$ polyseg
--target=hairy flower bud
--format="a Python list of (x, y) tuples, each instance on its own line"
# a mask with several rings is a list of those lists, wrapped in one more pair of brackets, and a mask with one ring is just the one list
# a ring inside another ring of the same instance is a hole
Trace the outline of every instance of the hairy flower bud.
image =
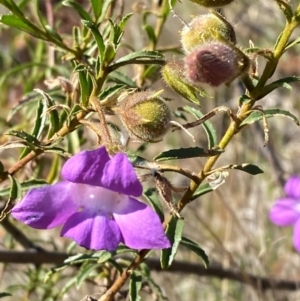
[(219, 42), (214, 42), (199, 46), (186, 56), (185, 60), (186, 74), (187, 78), (194, 84), (201, 83), (206, 83), (216, 87), (224, 83), (228, 83), (244, 73), (249, 69), (250, 61), (248, 57), (243, 52), (233, 45)]
[(171, 116), (169, 108), (165, 103), (162, 97), (158, 95), (162, 92), (138, 92), (136, 93), (128, 94), (116, 109), (116, 111), (128, 132), (132, 136), (146, 142), (157, 142), (162, 140), (162, 138), (167, 131)]
[(191, 0), (191, 1), (196, 3), (202, 6), (207, 7), (221, 7), (229, 4), (235, 0)]
[(213, 12), (195, 17), (189, 24), (184, 27), (181, 33), (181, 40), (182, 46), (185, 52), (189, 52), (194, 48), (202, 44), (213, 41), (223, 40), (228, 41), (234, 44), (236, 43), (236, 38), (234, 30), (230, 23), (220, 14), (214, 11)]
[(197, 98), (196, 93), (198, 92), (202, 93), (197, 88), (192, 86), (190, 82), (185, 78), (184, 69), (184, 61), (170, 61), (166, 63), (162, 69), (161, 73), (163, 78), (169, 87), (170, 87), (179, 94), (185, 98), (197, 104), (198, 105), (200, 104), (198, 99)]

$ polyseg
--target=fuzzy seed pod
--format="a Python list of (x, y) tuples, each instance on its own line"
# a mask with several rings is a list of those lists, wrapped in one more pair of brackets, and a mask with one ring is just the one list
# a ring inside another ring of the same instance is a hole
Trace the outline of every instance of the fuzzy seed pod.
[(128, 94), (125, 98), (115, 110), (130, 135), (131, 136), (143, 141), (152, 143), (161, 141), (168, 129), (171, 118), (170, 110), (164, 101), (162, 97), (159, 96), (160, 92), (138, 92), (136, 93)]
[(221, 7), (229, 4), (235, 0), (189, 0), (191, 1), (205, 7), (210, 7), (212, 8), (217, 7)]
[(220, 85), (223, 83), (228, 83), (241, 75), (249, 69), (250, 61), (248, 57), (243, 52), (233, 45), (219, 42), (214, 42), (199, 46), (185, 57), (186, 76), (193, 84), (202, 83), (206, 83), (215, 87)]
[(194, 48), (202, 44), (214, 41), (227, 41), (236, 44), (236, 38), (234, 30), (230, 23), (220, 14), (214, 11), (213, 12), (195, 17), (188, 25), (184, 27), (181, 33), (181, 43), (183, 48), (185, 52), (189, 52)]

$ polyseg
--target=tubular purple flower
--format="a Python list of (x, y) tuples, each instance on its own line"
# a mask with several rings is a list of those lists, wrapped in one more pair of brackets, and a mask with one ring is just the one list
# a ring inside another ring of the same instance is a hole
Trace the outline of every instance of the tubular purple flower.
[(270, 220), (275, 224), (279, 226), (294, 226), (293, 241), (294, 246), (297, 251), (300, 252), (300, 177), (296, 176), (292, 176), (286, 183), (284, 188), (286, 196), (278, 199), (270, 211)]
[(104, 146), (92, 151), (82, 151), (68, 160), (63, 167), (62, 176), (64, 180), (53, 185), (47, 185), (43, 187), (30, 190), (21, 201), (12, 210), (13, 217), (34, 228), (41, 229), (48, 229), (63, 225), (61, 235), (75, 240), (77, 244), (88, 249), (114, 251), (121, 242), (132, 249), (161, 249), (170, 247), (170, 243), (165, 234), (158, 215), (148, 206), (132, 197), (139, 197), (142, 193), (142, 186), (137, 177), (133, 167), (124, 153), (118, 153), (111, 159)]

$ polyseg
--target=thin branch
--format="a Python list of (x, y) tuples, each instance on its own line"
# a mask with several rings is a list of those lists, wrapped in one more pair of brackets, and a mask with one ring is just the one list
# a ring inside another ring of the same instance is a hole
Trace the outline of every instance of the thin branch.
[[(148, 258), (144, 261), (150, 268), (152, 270), (169, 273), (171, 272), (208, 277), (214, 277), (222, 279), (227, 279), (250, 285), (255, 289), (264, 290), (272, 289), (281, 290), (290, 290), (292, 291), (300, 289), (300, 281), (277, 279), (257, 276), (233, 269), (224, 269), (219, 263), (212, 263), (208, 269), (199, 264), (183, 261), (174, 261), (172, 265), (166, 270), (162, 270), (158, 259)], [(71, 254), (60, 252), (40, 252), (33, 250), (27, 250), (22, 252), (18, 251), (8, 251), (0, 250), (0, 262), (8, 263), (37, 264), (48, 264), (52, 263), (57, 264), (62, 264)], [(122, 258), (126, 260), (130, 258)]]

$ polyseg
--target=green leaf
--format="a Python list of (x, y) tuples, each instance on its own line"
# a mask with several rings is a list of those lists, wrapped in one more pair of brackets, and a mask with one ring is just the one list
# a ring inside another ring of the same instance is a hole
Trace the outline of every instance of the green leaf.
[[(105, 0), (102, 6), (102, 9), (101, 14), (99, 18), (99, 23), (101, 23), (103, 21), (110, 6), (110, 4), (115, 0)], [(98, 0), (94, 0), (96, 1)]]
[[(32, 136), (38, 139), (42, 132), (44, 128), (46, 120), (46, 116), (45, 112), (47, 108), (45, 104), (41, 101), (40, 102), (39, 100), (38, 105), (36, 112), (35, 121), (34, 127), (31, 134)], [(19, 160), (23, 158), (30, 152), (30, 148), (25, 148), (21, 154), (19, 158)]]
[(161, 252), (161, 257), (160, 259), (161, 263), (161, 267), (164, 269), (170, 266), (172, 263), (174, 259), (181, 240), (183, 231), (184, 223), (183, 219), (179, 219), (175, 216), (173, 216), (168, 224), (166, 231), (166, 234), (172, 245), (172, 247), (167, 249), (163, 249)]
[(155, 33), (155, 32), (152, 26), (148, 24), (145, 24), (143, 27), (143, 28), (146, 32), (149, 40), (153, 45), (156, 45), (157, 41), (157, 39)]
[(99, 99), (102, 101), (104, 101), (113, 97), (114, 95), (116, 99), (117, 97), (117, 95), (115, 95), (126, 87), (126, 86), (122, 84), (116, 84), (114, 85), (109, 87), (102, 91), (100, 95), (99, 94)]
[(76, 274), (76, 288), (79, 289), (82, 283), (89, 277), (94, 276), (93, 278), (97, 275), (97, 271), (96, 273), (94, 272), (98, 267), (96, 264), (92, 263), (90, 264), (88, 264), (80, 269)]
[(74, 8), (83, 20), (88, 20), (86, 21), (92, 22), (92, 18), (91, 18), (90, 14), (83, 9), (82, 5), (81, 5), (74, 1), (68, 0), (62, 2), (63, 5), (66, 6)]
[[(47, 137), (50, 138), (59, 130), (60, 126), (59, 115), (57, 111), (58, 110), (50, 110), (48, 114), (49, 114), (50, 118), (49, 119), (50, 125)], [(43, 96), (43, 98), (45, 107), (48, 109), (55, 106), (55, 102), (54, 101), (49, 94), (40, 89), (36, 89), (34, 90)]]
[(163, 55), (158, 51), (151, 51), (144, 50), (140, 51), (134, 52), (124, 56), (115, 62), (115, 64), (132, 60), (141, 59), (139, 58), (156, 59), (162, 59), (163, 57)]
[(255, 92), (255, 99), (258, 100), (262, 98), (270, 93), (274, 90), (280, 87), (281, 87), (285, 88), (289, 90), (292, 90), (291, 84), (290, 86), (289, 83), (296, 82), (300, 81), (300, 76), (293, 76), (291, 77), (287, 77), (273, 82), (260, 89)]
[(110, 259), (112, 258), (112, 253), (104, 250), (102, 251), (97, 252), (98, 256), (97, 264), (98, 263), (104, 263)]
[[(33, 188), (36, 188), (41, 187), (47, 184), (48, 184), (45, 180), (41, 179), (31, 179), (33, 180), (28, 180), (21, 183), (20, 182), (22, 192), (27, 191)], [(8, 187), (0, 190), (0, 196), (4, 196), (9, 194), (10, 192), (10, 187)]]
[[(297, 117), (291, 113), (287, 111), (275, 108), (274, 109), (270, 109), (264, 110), (264, 114), (266, 118), (270, 118), (276, 116), (281, 116), (286, 117), (292, 119), (299, 127), (299, 121)], [(263, 113), (260, 111), (253, 111), (241, 124), (241, 126), (246, 126), (244, 125), (255, 123), (253, 122), (259, 121), (263, 119)]]
[(285, 16), (287, 21), (290, 23), (292, 20), (293, 16), (293, 12), (292, 7), (288, 4), (286, 0), (275, 0), (277, 3), (279, 7), (283, 12)]
[(20, 199), (22, 194), (22, 189), (20, 184), (13, 176), (9, 175), (10, 180), (11, 182), (11, 186), (10, 190), (9, 195), (10, 200), (13, 200)]
[(201, 196), (213, 191), (213, 190), (210, 184), (208, 183), (203, 183), (205, 184), (201, 184), (194, 193), (191, 199), (192, 202), (194, 200)]
[(192, 241), (187, 238), (183, 237), (182, 238), (180, 244), (186, 247), (195, 253), (201, 258), (203, 262), (205, 267), (208, 268), (209, 264), (209, 260), (208, 257), (205, 252), (199, 245)]
[(114, 80), (115, 82), (123, 84), (127, 86), (127, 87), (134, 88), (138, 88), (135, 82), (129, 77), (123, 73), (118, 71), (114, 71), (108, 75), (109, 79)]
[(295, 46), (296, 45), (300, 43), (300, 37), (298, 38), (297, 38), (294, 40), (293, 40), (286, 44), (284, 51), (286, 51), (290, 48)]
[(91, 80), (89, 80), (89, 73), (87, 72), (86, 71), (84, 66), (83, 65), (80, 65), (76, 66), (76, 71), (78, 72), (81, 95), (81, 102), (84, 108), (88, 106), (89, 99), (90, 93), (91, 95), (92, 87)]
[(96, 20), (100, 17), (102, 11), (103, 1), (104, 0), (91, 0), (92, 7), (94, 15)]
[(156, 189), (152, 188), (148, 189), (147, 189), (143, 195), (147, 200), (150, 204), (151, 206), (158, 215), (162, 223), (164, 220), (164, 214), (162, 205), (160, 200), (158, 197)]
[(26, 22), (23, 20), (13, 15), (3, 15), (1, 16), (0, 17), (0, 22), (10, 27), (16, 28), (20, 30), (28, 33), (36, 38), (45, 39), (45, 34), (44, 36), (43, 32), (33, 25), (28, 22)]
[(10, 293), (4, 292), (0, 292), (0, 298), (2, 298), (12, 296)]
[[(208, 148), (211, 149), (218, 144), (217, 140), (216, 131), (214, 127), (210, 121), (205, 121), (205, 122), (201, 124), (204, 129), (207, 136), (208, 142)], [(185, 107), (181, 108), (182, 110), (191, 114), (198, 119), (202, 119), (201, 118), (204, 114), (200, 111), (196, 109), (189, 106), (183, 106)]]
[(123, 31), (128, 21), (131, 17), (132, 15), (133, 17), (133, 13), (129, 13), (125, 15), (120, 22), (119, 25), (120, 30), (121, 30)]
[(97, 27), (91, 22), (86, 20), (82, 20), (82, 23), (91, 30), (92, 33), (96, 42), (98, 48), (100, 60), (101, 65), (103, 62), (104, 54), (105, 50), (105, 46), (103, 38)]
[(216, 149), (204, 150), (203, 148), (197, 147), (190, 147), (191, 148), (170, 149), (172, 150), (165, 151), (157, 155), (154, 159), (154, 160), (159, 162), (163, 161), (181, 159), (191, 158), (198, 157), (208, 157), (217, 155), (225, 151), (220, 149)]
[(142, 277), (139, 272), (133, 271), (130, 278), (129, 287), (129, 297), (130, 301), (140, 301), (141, 299), (141, 297), (139, 295), (139, 293), (142, 287)]
[(227, 168), (231, 169), (235, 169), (243, 171), (252, 175), (255, 175), (263, 173), (263, 169), (262, 171), (258, 166), (248, 163), (243, 163), (245, 164), (237, 165), (229, 165)]

